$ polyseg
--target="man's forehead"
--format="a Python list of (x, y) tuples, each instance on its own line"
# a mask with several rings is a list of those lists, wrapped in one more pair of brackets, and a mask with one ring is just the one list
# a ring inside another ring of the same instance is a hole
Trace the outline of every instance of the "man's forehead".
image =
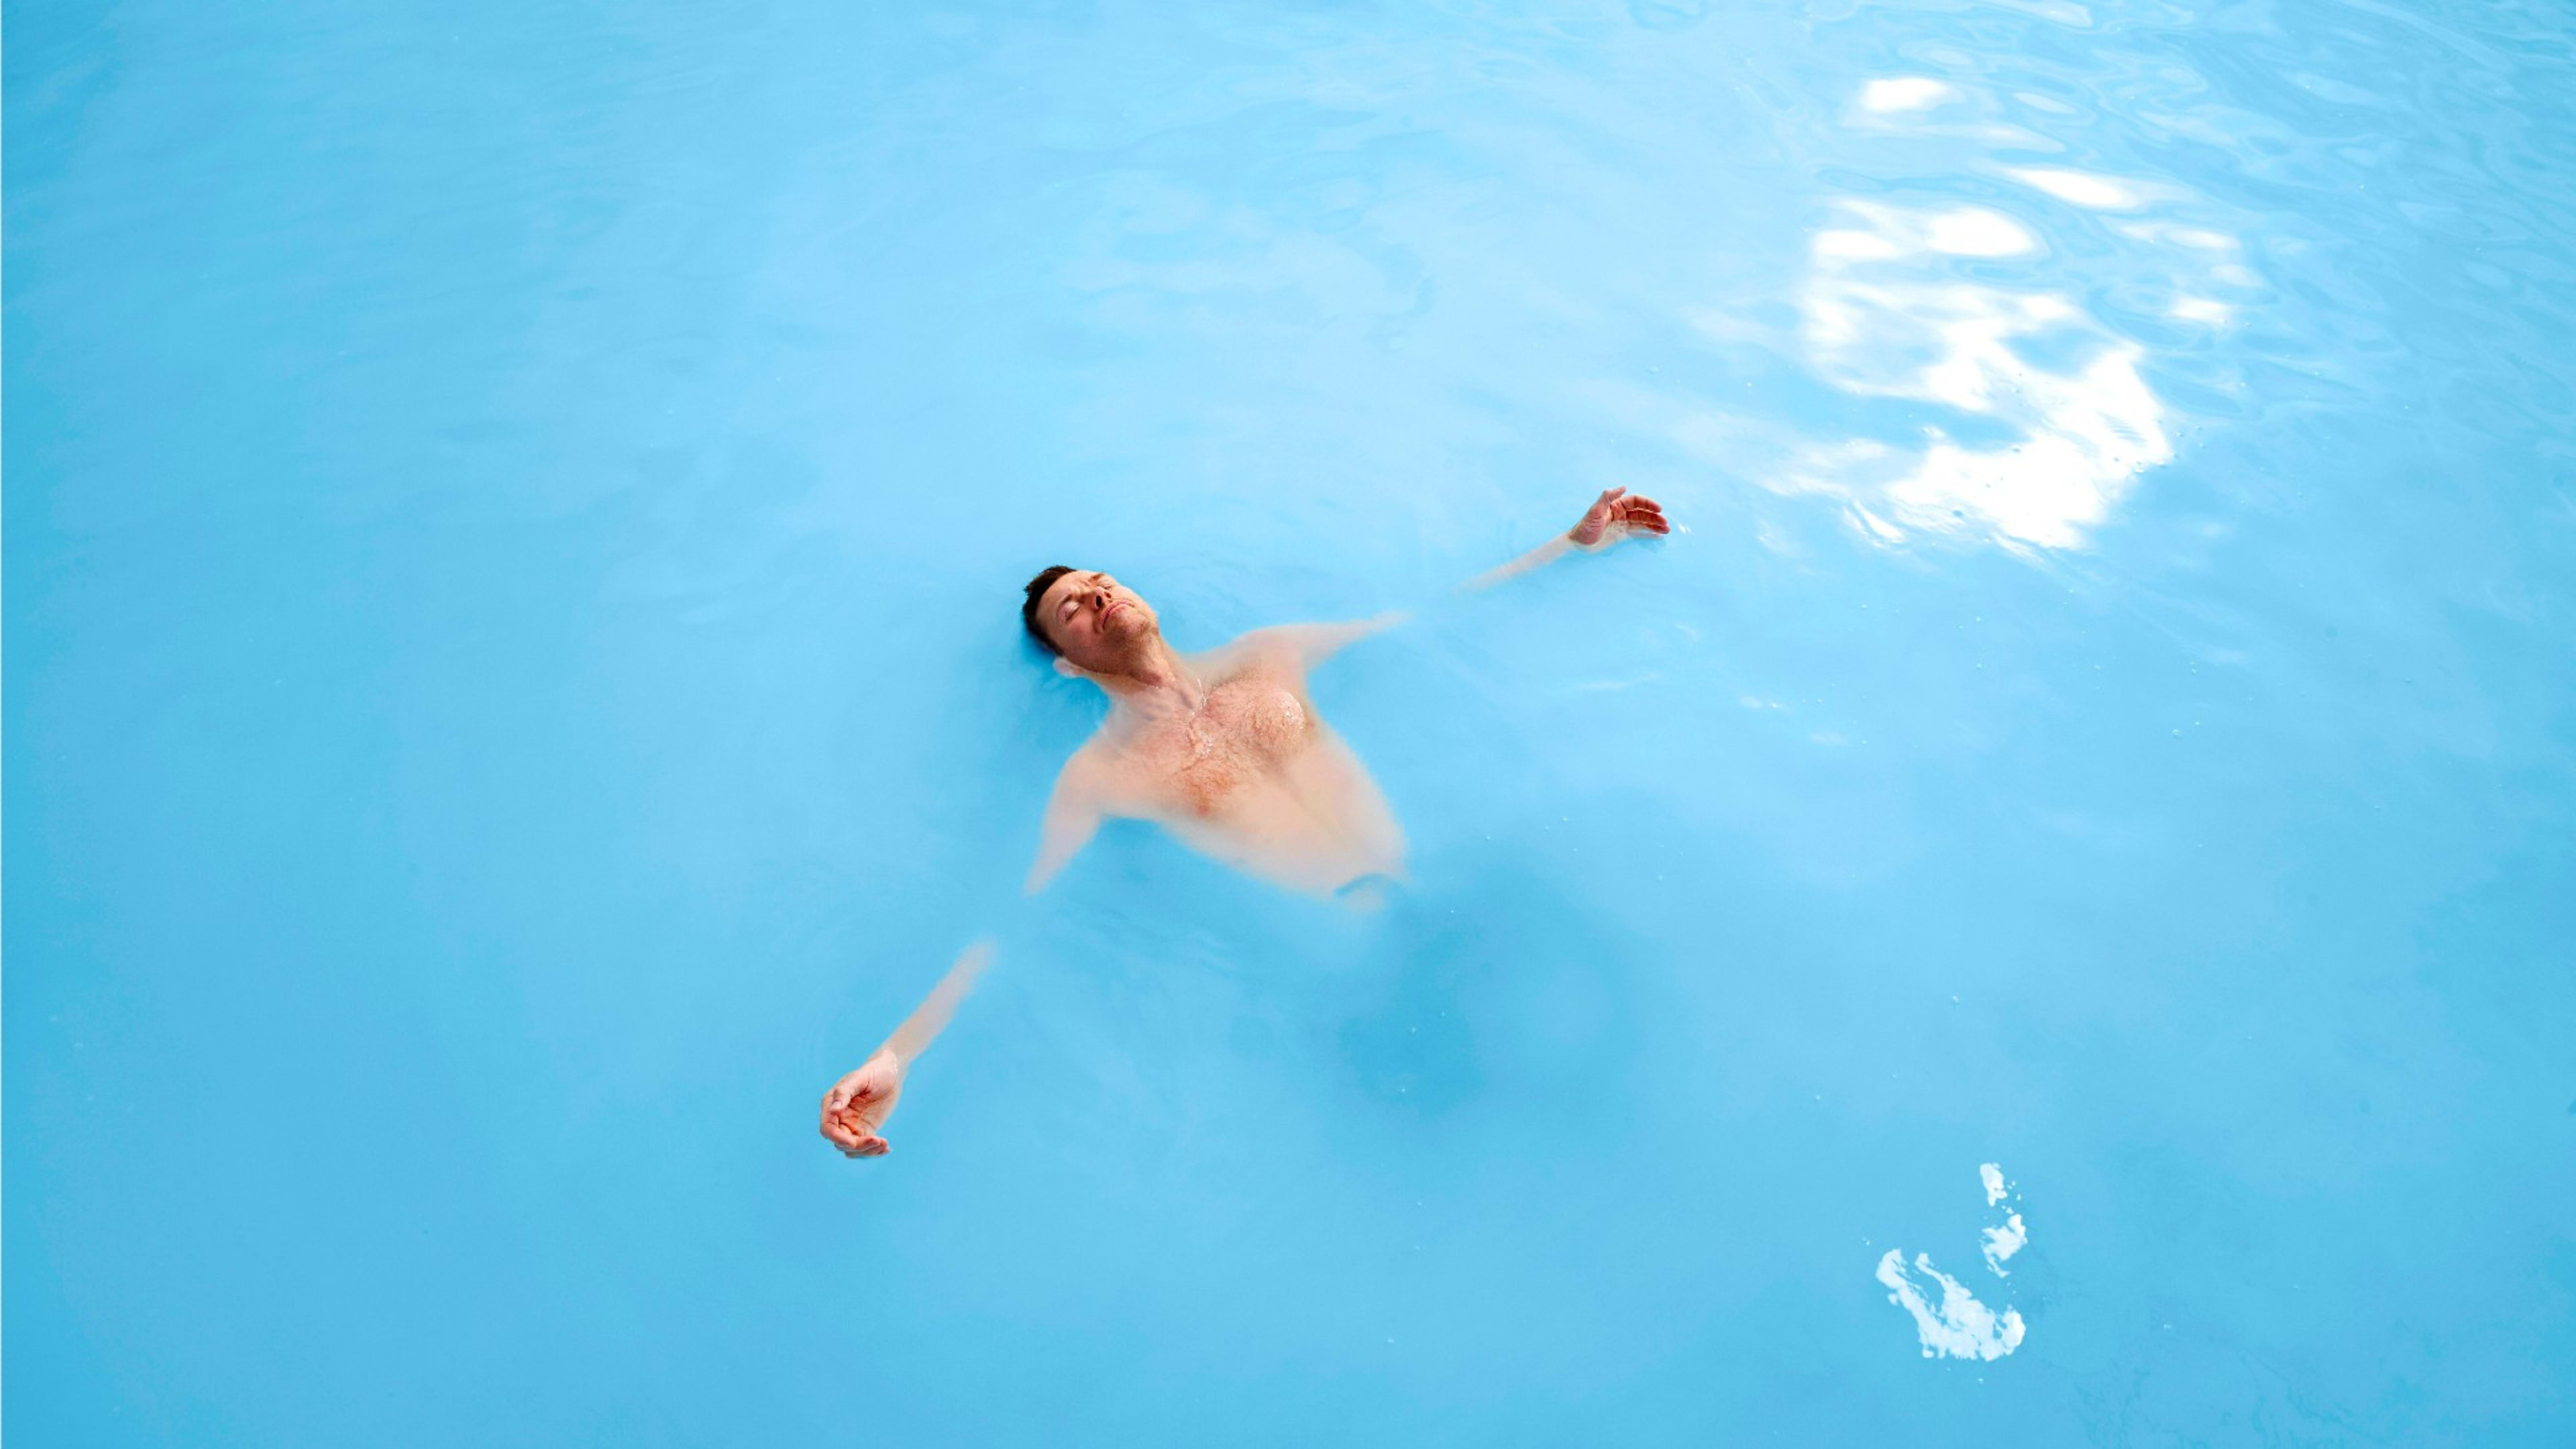
[(1060, 576), (1049, 585), (1040, 600), (1042, 606), (1050, 605), (1060, 599), (1071, 590), (1085, 586), (1090, 579), (1096, 576), (1097, 570), (1075, 569)]

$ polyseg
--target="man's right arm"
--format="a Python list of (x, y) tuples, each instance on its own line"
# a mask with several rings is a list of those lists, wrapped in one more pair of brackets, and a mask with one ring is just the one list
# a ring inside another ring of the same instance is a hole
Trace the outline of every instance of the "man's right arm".
[(989, 940), (972, 944), (914, 1012), (860, 1067), (843, 1076), (827, 1092), (821, 1103), (821, 1133), (849, 1158), (884, 1156), (890, 1147), (880, 1130), (898, 1101), (908, 1069), (946, 1025), (991, 960), (993, 949)]
[(1093, 838), (1105, 813), (1102, 788), (1103, 768), (1087, 746), (1069, 761), (1059, 776), (1042, 820), (1039, 849), (1023, 888), (1026, 894), (1037, 894)]
[[(910, 1065), (941, 1031), (991, 959), (992, 945), (987, 940), (971, 946), (912, 1015), (859, 1067), (837, 1081), (822, 1100), (822, 1134), (845, 1154), (854, 1158), (884, 1155), (889, 1149), (880, 1129), (894, 1108)], [(1076, 753), (1059, 775), (1042, 822), (1040, 848), (1025, 885), (1028, 894), (1039, 892), (1093, 837), (1110, 801), (1110, 767), (1088, 746)]]
[[(968, 950), (916, 1011), (859, 1067), (838, 1080), (822, 1100), (822, 1133), (843, 1153), (854, 1158), (883, 1155), (889, 1148), (879, 1129), (895, 1106), (910, 1064), (939, 1033), (991, 958), (991, 944), (981, 941)], [(1101, 784), (1105, 771), (1099, 759), (1086, 748), (1069, 761), (1059, 776), (1041, 825), (1041, 843), (1025, 887), (1029, 894), (1042, 889), (1093, 836), (1104, 813)]]

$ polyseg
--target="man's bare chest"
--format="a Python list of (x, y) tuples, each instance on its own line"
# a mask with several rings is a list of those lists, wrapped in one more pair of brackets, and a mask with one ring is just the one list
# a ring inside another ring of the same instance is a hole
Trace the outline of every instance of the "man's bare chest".
[(1126, 752), (1138, 785), (1162, 806), (1202, 817), (1215, 812), (1229, 796), (1264, 778), (1276, 777), (1312, 743), (1319, 726), (1307, 702), (1286, 682), (1261, 674), (1246, 674), (1212, 686), (1198, 710), (1148, 722), (1127, 742)]

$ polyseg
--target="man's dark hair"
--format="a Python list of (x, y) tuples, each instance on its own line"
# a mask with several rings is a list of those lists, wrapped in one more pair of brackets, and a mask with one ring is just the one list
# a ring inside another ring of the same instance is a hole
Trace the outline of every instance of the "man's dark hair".
[(1075, 571), (1069, 566), (1057, 565), (1045, 569), (1035, 576), (1026, 586), (1022, 615), (1024, 626), (1031, 637), (1051, 655), (1061, 656), (1061, 651), (1040, 625), (1037, 613), (1039, 602), (1053, 583), (1063, 576)]

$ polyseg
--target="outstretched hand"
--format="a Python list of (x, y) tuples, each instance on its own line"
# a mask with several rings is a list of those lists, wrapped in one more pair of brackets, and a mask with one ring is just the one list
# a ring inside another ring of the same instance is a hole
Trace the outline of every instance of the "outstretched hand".
[(981, 940), (970, 945), (915, 1010), (860, 1067), (840, 1078), (822, 1098), (820, 1131), (835, 1148), (850, 1158), (883, 1156), (891, 1149), (879, 1130), (896, 1105), (908, 1067), (937, 1037), (993, 957), (991, 941)]
[(1613, 487), (1600, 495), (1566, 536), (1578, 549), (1595, 550), (1606, 548), (1634, 534), (1664, 535), (1671, 531), (1658, 503), (1641, 495), (1628, 495), (1625, 487)]
[(891, 1052), (881, 1048), (860, 1067), (838, 1080), (822, 1099), (821, 1131), (847, 1158), (883, 1156), (891, 1149), (879, 1130), (891, 1113), (900, 1093), (906, 1066)]

